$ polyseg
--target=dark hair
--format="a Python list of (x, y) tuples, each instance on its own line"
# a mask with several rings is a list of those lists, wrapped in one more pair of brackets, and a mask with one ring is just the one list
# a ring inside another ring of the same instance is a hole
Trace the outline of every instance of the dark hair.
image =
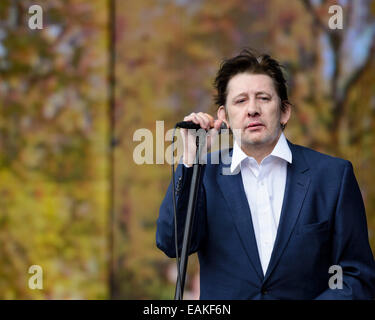
[(277, 61), (266, 54), (256, 55), (252, 49), (243, 49), (240, 54), (232, 58), (223, 61), (218, 71), (214, 82), (214, 86), (217, 92), (217, 94), (213, 97), (218, 107), (225, 105), (227, 94), (227, 85), (231, 78), (240, 73), (246, 72), (254, 74), (264, 74), (271, 77), (278, 95), (281, 100), (281, 111), (285, 111), (286, 107), (285, 103), (289, 103), (287, 91), (286, 81), (282, 72), (283, 66)]

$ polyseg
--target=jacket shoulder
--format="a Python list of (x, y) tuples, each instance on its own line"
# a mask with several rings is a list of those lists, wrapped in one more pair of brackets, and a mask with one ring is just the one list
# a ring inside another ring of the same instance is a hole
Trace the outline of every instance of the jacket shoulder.
[(352, 167), (352, 163), (348, 160), (338, 157), (327, 154), (321, 152), (302, 145), (293, 144), (293, 148), (297, 151), (301, 153), (310, 167), (321, 168), (321, 167), (328, 168), (326, 167), (333, 168), (341, 168), (341, 170), (346, 166)]

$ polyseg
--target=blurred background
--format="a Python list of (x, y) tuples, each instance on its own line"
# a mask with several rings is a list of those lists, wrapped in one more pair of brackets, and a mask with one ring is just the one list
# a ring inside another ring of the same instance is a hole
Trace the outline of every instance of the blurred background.
[[(212, 83), (221, 60), (239, 53), (244, 46), (271, 54), (285, 65), (293, 111), (285, 135), (291, 142), (352, 161), (365, 203), (371, 247), (375, 252), (375, 138), (375, 1), (263, 0), (235, 0), (227, 1), (205, 0), (44, 0), (0, 0), (0, 299), (173, 299), (176, 273), (174, 260), (166, 257), (155, 245), (156, 221), (160, 204), (171, 178), (171, 171), (169, 163), (156, 164), (156, 149), (161, 144), (156, 138), (156, 121), (164, 121), (165, 132), (190, 112), (201, 111), (216, 115)], [(153, 133), (153, 164), (137, 165), (132, 154), (139, 143), (133, 139), (133, 133), (142, 127)], [(199, 265), (195, 255), (189, 261), (185, 298), (196, 299), (199, 295)], [(43, 10), (43, 29), (29, 29), (29, 6), (39, 4)], [(28, 272), (30, 265), (40, 265), (43, 271), (43, 289), (30, 289), (28, 283), (31, 276)], [(343, 10), (343, 28), (331, 30), (328, 23), (333, 14), (328, 12), (331, 5), (340, 5)]]

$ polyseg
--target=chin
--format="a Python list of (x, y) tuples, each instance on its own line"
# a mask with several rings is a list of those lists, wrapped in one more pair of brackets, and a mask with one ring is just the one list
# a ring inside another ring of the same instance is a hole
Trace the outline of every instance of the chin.
[(271, 140), (272, 142), (272, 137), (266, 136), (259, 136), (257, 137), (247, 137), (241, 140), (241, 143), (247, 145), (262, 145), (270, 143)]
[(242, 145), (261, 145), (265, 143), (264, 139), (244, 139), (241, 141)]

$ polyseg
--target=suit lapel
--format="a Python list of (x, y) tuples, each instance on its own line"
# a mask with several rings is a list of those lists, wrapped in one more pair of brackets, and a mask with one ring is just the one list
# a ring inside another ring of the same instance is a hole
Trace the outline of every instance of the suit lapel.
[(217, 177), (217, 182), (230, 209), (231, 207), (230, 214), (231, 214), (242, 244), (246, 252), (251, 264), (262, 282), (263, 279), (263, 272), (261, 266), (258, 250), (251, 217), (251, 213), (244, 189), (242, 179), (241, 173), (229, 175), (222, 172), (229, 172), (230, 163), (229, 165), (219, 165), (220, 174)]
[(287, 140), (292, 153), (292, 164), (288, 163), (287, 170), (287, 177), (284, 196), (279, 224), (274, 246), (269, 264), (263, 281), (267, 280), (279, 261), (287, 244), (293, 230), (298, 217), (306, 194), (309, 187), (310, 181), (309, 175), (305, 173), (309, 168), (303, 156), (295, 145)]
[(257, 245), (252, 222), (251, 213), (244, 189), (241, 174), (227, 175), (222, 173), (229, 171), (230, 164), (225, 165), (221, 163), (219, 167), (220, 172), (217, 176), (218, 184), (227, 203), (238, 233), (251, 264), (259, 277), (261, 281), (265, 282), (273, 271), (280, 259), (287, 244), (293, 230), (301, 209), (302, 204), (310, 184), (310, 177), (305, 173), (309, 168), (303, 156), (294, 144), (287, 140), (292, 153), (292, 164), (288, 163), (287, 170), (287, 177), (280, 219), (274, 246), (269, 264), (265, 276), (263, 276)]

